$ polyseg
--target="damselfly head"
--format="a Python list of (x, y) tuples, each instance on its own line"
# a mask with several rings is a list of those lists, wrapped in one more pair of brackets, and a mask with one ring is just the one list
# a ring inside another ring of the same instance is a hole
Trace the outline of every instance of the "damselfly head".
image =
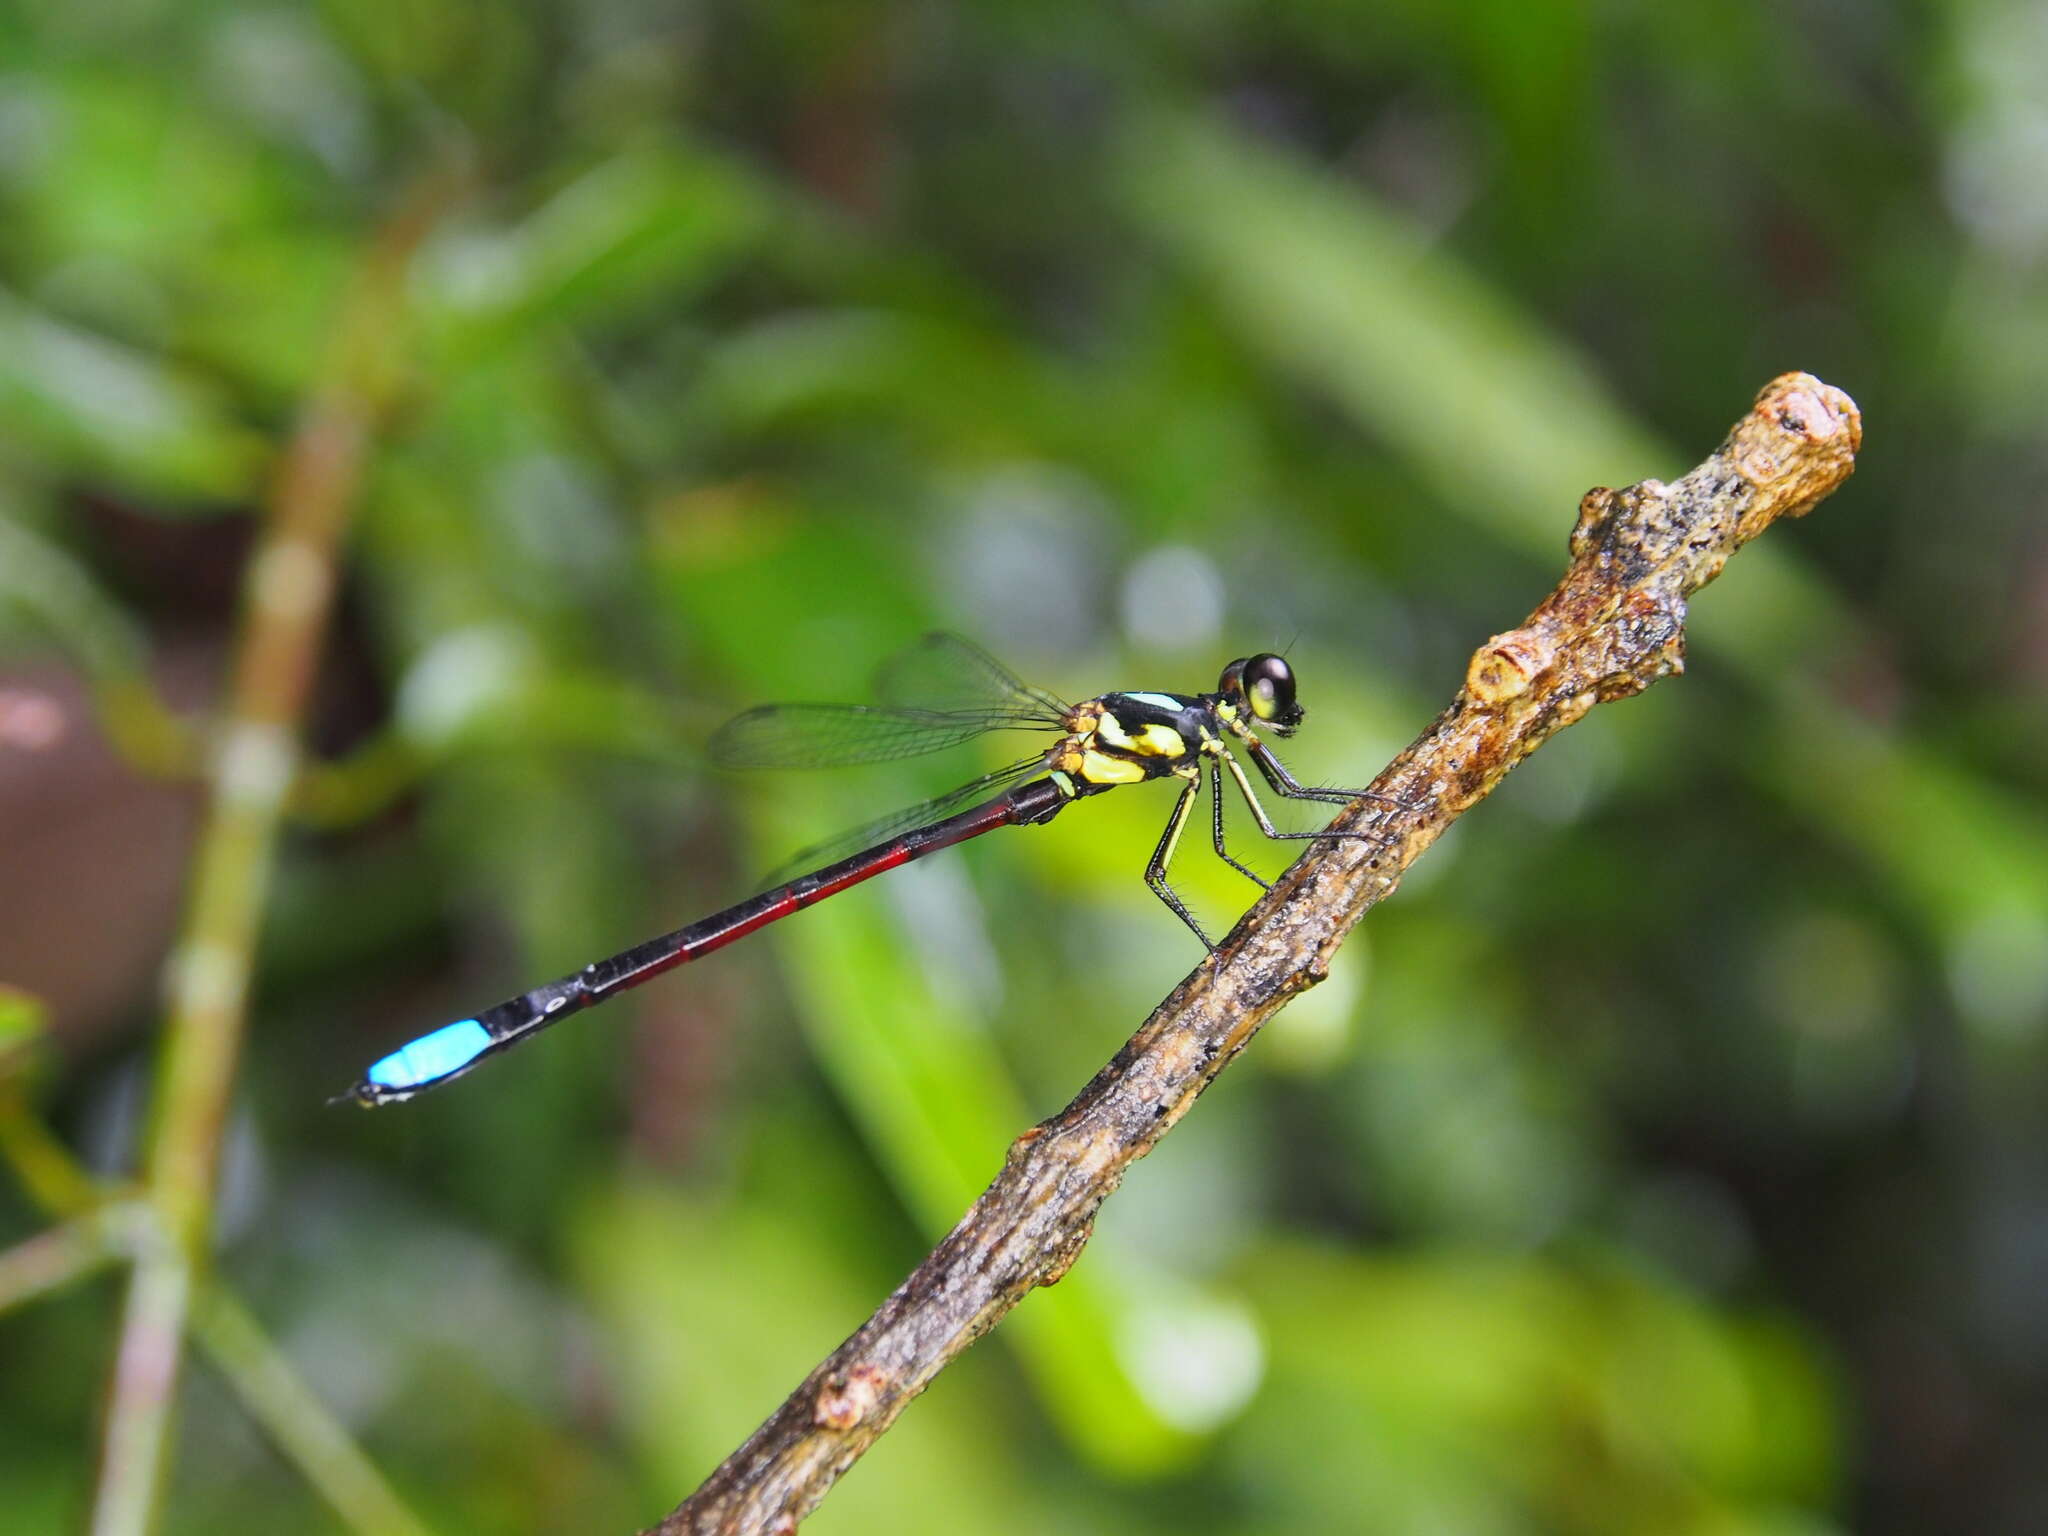
[(1304, 710), (1297, 701), (1294, 673), (1286, 660), (1277, 654), (1264, 653), (1233, 661), (1223, 670), (1218, 691), (1231, 701), (1241, 703), (1255, 721), (1283, 737), (1291, 734), (1304, 718)]

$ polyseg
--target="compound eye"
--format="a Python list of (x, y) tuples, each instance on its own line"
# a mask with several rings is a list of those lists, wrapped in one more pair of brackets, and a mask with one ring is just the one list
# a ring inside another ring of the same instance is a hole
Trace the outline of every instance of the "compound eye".
[(1286, 661), (1278, 655), (1262, 654), (1248, 659), (1242, 664), (1241, 683), (1248, 706), (1257, 721), (1287, 725), (1299, 718), (1294, 675)]

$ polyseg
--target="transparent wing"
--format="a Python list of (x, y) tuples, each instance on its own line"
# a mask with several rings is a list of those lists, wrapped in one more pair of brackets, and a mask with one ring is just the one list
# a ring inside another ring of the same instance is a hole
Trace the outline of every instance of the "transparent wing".
[(905, 807), (828, 840), (803, 848), (770, 873), (760, 884), (763, 889), (779, 885), (803, 873), (823, 867), (937, 821), (988, 798), (1010, 784), (1044, 768), (1044, 756), (1040, 753), (986, 774), (936, 798)]
[(875, 696), (886, 707), (946, 713), (973, 712), (986, 717), (1004, 716), (1016, 723), (1061, 728), (1070, 707), (1052, 693), (1025, 684), (979, 647), (959, 635), (933, 631), (884, 663), (875, 677)]
[(809, 768), (883, 762), (927, 754), (963, 743), (987, 732), (1005, 729), (1045, 729), (1042, 721), (1017, 719), (1010, 714), (968, 710), (939, 711), (828, 704), (782, 704), (757, 707), (730, 720), (712, 736), (707, 748), (713, 763), (729, 768)]
[(715, 733), (708, 747), (714, 763), (733, 768), (807, 768), (893, 761), (953, 747), (986, 732), (1008, 729), (1063, 730), (1068, 707), (1053, 694), (1027, 686), (978, 647), (956, 635), (933, 632), (884, 664), (875, 679), (880, 705), (786, 704), (763, 706), (738, 715)]

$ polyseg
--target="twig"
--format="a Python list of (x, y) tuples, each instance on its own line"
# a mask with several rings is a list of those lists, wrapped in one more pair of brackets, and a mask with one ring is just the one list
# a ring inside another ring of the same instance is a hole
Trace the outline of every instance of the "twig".
[(104, 1267), (132, 1255), (138, 1246), (137, 1235), (151, 1218), (138, 1202), (113, 1200), (52, 1226), (0, 1253), (0, 1314), (72, 1287)]
[(154, 1525), (187, 1326), (208, 1251), (219, 1149), (246, 1019), (246, 1000), (272, 851), (299, 755), (298, 734), (337, 580), (340, 540), (360, 479), (372, 426), (387, 395), (403, 301), (403, 275), (447, 190), (439, 175), (423, 179), (378, 237), (337, 328), (335, 347), (283, 458), (261, 539), (251, 561), (229, 709), (211, 775), (211, 797), (184, 921), (170, 964), (168, 1020), (148, 1154), (148, 1192), (167, 1240), (137, 1259), (109, 1394), (92, 1522), (96, 1536), (135, 1536)]
[(193, 1326), (208, 1356), (233, 1389), (237, 1399), (283, 1454), (329, 1503), (349, 1530), (381, 1536), (428, 1536), (429, 1528), (409, 1509), (337, 1417), (307, 1386), (286, 1355), (266, 1335), (246, 1307), (224, 1286), (215, 1281), (197, 1298)]
[(1802, 516), (1851, 473), (1861, 434), (1859, 411), (1845, 394), (1801, 373), (1775, 379), (1714, 455), (1677, 482), (1589, 492), (1582, 501), (1564, 579), (1521, 627), (1490, 639), (1471, 658), (1463, 689), (1431, 726), (1371, 786), (1406, 807), (1389, 815), (1368, 801), (1351, 805), (1330, 829), (1380, 835), (1315, 845), (1241, 921), (1218, 952), (1189, 975), (1064, 1111), (1018, 1138), (1000, 1174), (949, 1235), (851, 1338), (822, 1362), (759, 1429), (657, 1528), (658, 1533), (789, 1533), (934, 1376), (1035, 1287), (1055, 1283), (1078, 1258), (1102, 1202), (1275, 1011), (1322, 978), (1339, 942), (1458, 815), (1485, 797), (1517, 762), (1599, 702), (1631, 696), (1682, 667), (1688, 598), (1719, 574), (1730, 554), (1782, 516)]

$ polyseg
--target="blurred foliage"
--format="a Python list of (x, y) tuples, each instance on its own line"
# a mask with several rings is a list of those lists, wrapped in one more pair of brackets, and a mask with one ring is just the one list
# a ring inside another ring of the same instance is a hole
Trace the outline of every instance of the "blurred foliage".
[[(1687, 468), (1774, 373), (1805, 367), (1859, 399), (1869, 446), (1848, 491), (1750, 550), (1699, 607), (1691, 674), (1561, 737), (1450, 837), (1106, 1210), (1085, 1260), (918, 1402), (814, 1520), (818, 1531), (2024, 1530), (2048, 1511), (2048, 1120), (2048, 540), (2042, 536), (2048, 225), (2039, 101), (2048, 37), (2024, 0), (1949, 8), (1347, 4), (1020, 5), (242, 4), (19, 0), (0, 15), (0, 983), (45, 1000), (64, 1070), (36, 1075), (39, 1111), (102, 1170), (131, 1169), (161, 959), (191, 839), (183, 772), (222, 674), (248, 529), (361, 266), (412, 188), (446, 188), (409, 283), (395, 402), (379, 426), (312, 742), (323, 757), (276, 885), (222, 1219), (223, 1273), (432, 1526), (472, 1532), (631, 1529), (685, 1493), (947, 1228), (1026, 1124), (1062, 1105), (1196, 956), (1137, 879), (1165, 803), (1138, 791), (883, 880), (399, 1111), (321, 1114), (320, 1101), (405, 1036), (721, 904), (804, 841), (974, 772), (977, 759), (746, 786), (713, 778), (698, 745), (724, 712), (767, 697), (859, 698), (873, 663), (929, 626), (963, 628), (1054, 689), (1203, 688), (1231, 655), (1289, 645), (1311, 710), (1299, 771), (1357, 783), (1449, 697), (1469, 650), (1548, 589), (1582, 490)], [(79, 1518), (116, 1292), (100, 1282), (0, 1317), (0, 1530), (45, 1531)], [(203, 1370), (188, 1385), (171, 1530), (323, 1529), (333, 1519)], [(1189, 896), (1225, 924), (1250, 887), (1190, 856)], [(43, 1225), (19, 1177), (0, 1183), (0, 1240)]]

